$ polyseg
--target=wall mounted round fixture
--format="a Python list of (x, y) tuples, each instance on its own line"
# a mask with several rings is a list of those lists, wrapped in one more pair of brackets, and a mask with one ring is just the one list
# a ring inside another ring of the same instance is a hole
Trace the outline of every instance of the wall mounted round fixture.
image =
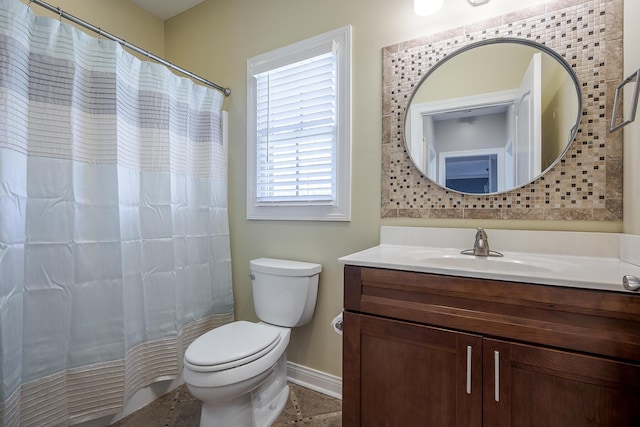
[(468, 0), (469, 3), (473, 6), (477, 6), (485, 4), (489, 2), (491, 0)]
[(439, 11), (442, 8), (444, 0), (414, 0), (414, 11), (417, 15), (422, 16), (427, 16), (432, 15)]
[(560, 161), (575, 138), (582, 116), (581, 86), (574, 71), (562, 56), (545, 46), (527, 39), (502, 37), (468, 44), (452, 52), (428, 70), (413, 92), (407, 106), (403, 134), (407, 154), (424, 177), (449, 190), (470, 194), (502, 193), (532, 182)]

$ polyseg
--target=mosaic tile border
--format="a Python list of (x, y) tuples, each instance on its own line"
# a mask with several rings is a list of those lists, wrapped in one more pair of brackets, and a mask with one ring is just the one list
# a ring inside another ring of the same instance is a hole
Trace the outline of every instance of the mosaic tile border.
[[(608, 133), (608, 121), (616, 86), (623, 78), (623, 0), (555, 0), (473, 24), (383, 48), (382, 193), (381, 218), (444, 218), (614, 221), (622, 220), (622, 132)], [(529, 39), (545, 45), (562, 55), (573, 68), (582, 86), (583, 112), (581, 124), (575, 139), (561, 160), (542, 177), (529, 184), (509, 192), (495, 195), (466, 195), (442, 188), (423, 176), (413, 165), (404, 148), (403, 133), (404, 114), (413, 89), (429, 68), (448, 54), (467, 43), (499, 37), (513, 37)]]

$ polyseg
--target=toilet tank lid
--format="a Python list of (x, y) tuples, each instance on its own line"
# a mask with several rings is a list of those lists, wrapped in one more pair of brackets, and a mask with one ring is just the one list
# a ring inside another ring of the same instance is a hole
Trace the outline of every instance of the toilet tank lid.
[(321, 272), (322, 267), (320, 264), (297, 261), (279, 259), (265, 258), (250, 260), (250, 268), (252, 272), (256, 272), (286, 276), (310, 276)]

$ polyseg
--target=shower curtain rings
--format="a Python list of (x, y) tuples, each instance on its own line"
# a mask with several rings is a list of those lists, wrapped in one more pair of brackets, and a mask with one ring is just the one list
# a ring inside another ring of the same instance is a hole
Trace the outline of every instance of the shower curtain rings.
[(61, 23), (63, 18), (73, 23), (99, 34), (100, 39), (107, 39), (119, 43), (124, 47), (137, 53), (144, 55), (148, 58), (158, 62), (168, 67), (197, 81), (222, 92), (226, 96), (230, 96), (230, 90), (207, 80), (187, 70), (183, 69), (164, 59), (155, 55), (148, 50), (144, 50), (137, 46), (115, 36), (93, 25), (65, 12), (61, 8), (49, 4), (41, 0), (23, 0), (24, 3), (28, 2), (29, 7), (33, 3), (55, 14), (58, 13)]

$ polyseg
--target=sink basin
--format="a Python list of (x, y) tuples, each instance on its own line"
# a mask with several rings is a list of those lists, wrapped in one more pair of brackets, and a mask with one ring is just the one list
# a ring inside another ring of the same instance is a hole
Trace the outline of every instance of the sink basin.
[(467, 270), (471, 269), (478, 271), (498, 271), (509, 272), (532, 273), (553, 272), (553, 268), (541, 265), (530, 261), (511, 259), (500, 257), (488, 257), (444, 255), (436, 257), (428, 257), (421, 260), (431, 265), (449, 268), (459, 268)]
[(564, 271), (568, 266), (564, 263), (546, 258), (542, 258), (532, 255), (522, 256), (522, 254), (507, 254), (503, 257), (488, 257), (460, 254), (458, 250), (444, 249), (441, 251), (437, 251), (431, 249), (408, 252), (407, 256), (423, 265), (438, 268), (443, 268), (456, 270), (488, 271), (492, 272), (515, 273), (527, 274), (530, 273), (546, 273)]

